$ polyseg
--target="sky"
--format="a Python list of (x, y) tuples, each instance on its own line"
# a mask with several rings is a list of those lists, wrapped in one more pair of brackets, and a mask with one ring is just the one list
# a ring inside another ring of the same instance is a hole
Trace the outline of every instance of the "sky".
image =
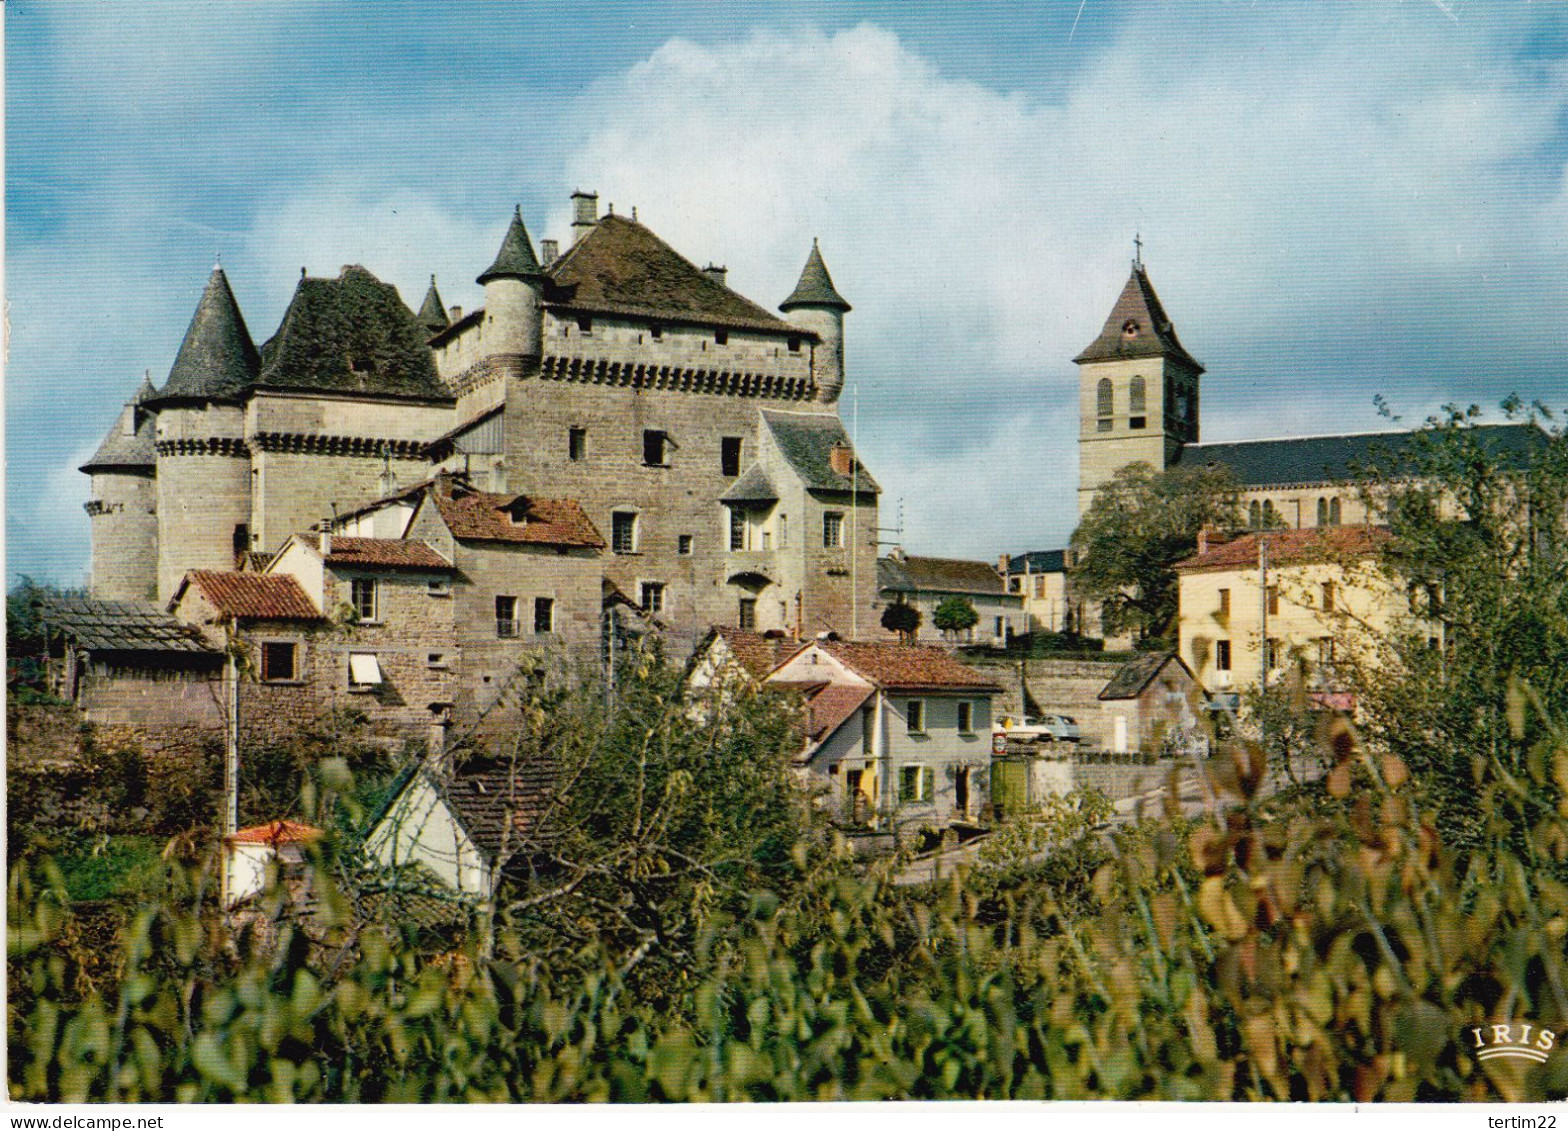
[(164, 382), (211, 266), (220, 257), (258, 345), (275, 331), (302, 265), (318, 276), (360, 262), (417, 306), (433, 272), (447, 303), (472, 308), (515, 203), (535, 238), (569, 239), (569, 193), (581, 187), (646, 224), (693, 262), (727, 264), (730, 286), (770, 309), (790, 293), (814, 237), (847, 300), (845, 420), (883, 491), (882, 527), (910, 553), (977, 558), (1066, 544), (1076, 517), (1077, 353), (1095, 337), (1126, 278), (1136, 234), (1153, 282), (1187, 349), (1204, 363), (1202, 438), (1226, 440), (1414, 426), (1449, 402), (1493, 407), (1508, 394), (1568, 407), (1568, 4), (1431, 0), (1323, 2), (803, 3), (143, 3), (115, 5), (10, 0), (5, 6), (6, 573), (73, 585), (87, 581), (86, 461), (144, 375)]

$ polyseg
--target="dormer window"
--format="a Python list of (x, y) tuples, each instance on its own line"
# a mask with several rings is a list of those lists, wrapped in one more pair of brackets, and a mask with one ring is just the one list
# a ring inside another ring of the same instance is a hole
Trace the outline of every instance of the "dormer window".
[(579, 315), (576, 321), (579, 332), (584, 335), (588, 335), (592, 333), (593, 327), (593, 320), (591, 316), (583, 315)]
[(657, 341), (662, 340), (663, 332), (663, 326), (656, 324), (652, 324), (649, 329), (649, 333), (652, 340)]
[(1139, 323), (1134, 319), (1129, 319), (1122, 325), (1122, 333), (1125, 338), (1132, 338), (1138, 335), (1140, 328)]
[(716, 345), (726, 345), (728, 341), (728, 331), (724, 329), (715, 329), (714, 340)]

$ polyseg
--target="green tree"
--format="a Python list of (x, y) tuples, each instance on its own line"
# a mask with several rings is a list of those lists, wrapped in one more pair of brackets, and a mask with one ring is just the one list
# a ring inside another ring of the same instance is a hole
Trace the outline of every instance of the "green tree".
[(1140, 462), (1118, 470), (1113, 479), (1098, 489), (1071, 540), (1076, 562), (1069, 574), (1078, 595), (1101, 606), (1104, 629), (1113, 634), (1131, 631), (1141, 639), (1169, 635), (1177, 615), (1178, 585), (1173, 565), (1196, 552), (1198, 533), (1207, 525), (1233, 532), (1238, 522), (1237, 489), (1228, 469), (1221, 467), (1188, 468), (1179, 466), (1158, 472)]
[(953, 595), (942, 600), (933, 612), (933, 625), (941, 631), (950, 639), (956, 639), (958, 635), (973, 627), (979, 621), (979, 615), (969, 600), (963, 596)]
[(920, 609), (901, 601), (890, 604), (881, 615), (881, 624), (883, 628), (899, 634), (905, 643), (912, 643), (917, 635), (922, 618)]

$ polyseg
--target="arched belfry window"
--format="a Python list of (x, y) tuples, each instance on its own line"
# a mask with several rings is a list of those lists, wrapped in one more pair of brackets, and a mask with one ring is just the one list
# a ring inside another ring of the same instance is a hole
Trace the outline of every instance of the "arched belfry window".
[(1317, 502), (1317, 525), (1321, 527), (1329, 525), (1329, 514), (1328, 499), (1320, 497)]
[(1250, 503), (1248, 511), (1248, 526), (1256, 530), (1262, 526), (1262, 511), (1260, 502), (1255, 500)]
[(1340, 525), (1341, 521), (1341, 505), (1339, 497), (1334, 497), (1329, 504), (1329, 525), (1336, 526)]
[(1146, 412), (1146, 383), (1144, 377), (1136, 376), (1131, 379), (1129, 390), (1129, 414), (1140, 414)]
[(1112, 382), (1107, 378), (1102, 378), (1097, 384), (1097, 406), (1096, 411), (1099, 418), (1098, 430), (1103, 431), (1111, 430), (1112, 424), (1111, 418), (1114, 414), (1114, 396)]

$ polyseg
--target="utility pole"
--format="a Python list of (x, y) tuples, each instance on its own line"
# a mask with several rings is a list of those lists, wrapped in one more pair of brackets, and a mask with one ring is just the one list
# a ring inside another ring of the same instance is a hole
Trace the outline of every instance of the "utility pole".
[(1271, 658), (1268, 631), (1268, 545), (1266, 535), (1259, 534), (1258, 560), (1260, 595), (1260, 631), (1261, 643), (1260, 666), (1260, 743), (1266, 759), (1266, 698), (1268, 690), (1268, 671)]
[(858, 601), (858, 516), (860, 503), (858, 485), (858, 384), (852, 388), (852, 426), (851, 461), (852, 483), (851, 516), (851, 602), (852, 606), (851, 639), (859, 640)]
[[(225, 750), (223, 796), (221, 820), (223, 847), (227, 847), (237, 830), (238, 788), (238, 686), (237, 643), (231, 626), (226, 636), (227, 658), (225, 673)], [(229, 862), (225, 851), (220, 858), (220, 901), (225, 910), (229, 904)]]

